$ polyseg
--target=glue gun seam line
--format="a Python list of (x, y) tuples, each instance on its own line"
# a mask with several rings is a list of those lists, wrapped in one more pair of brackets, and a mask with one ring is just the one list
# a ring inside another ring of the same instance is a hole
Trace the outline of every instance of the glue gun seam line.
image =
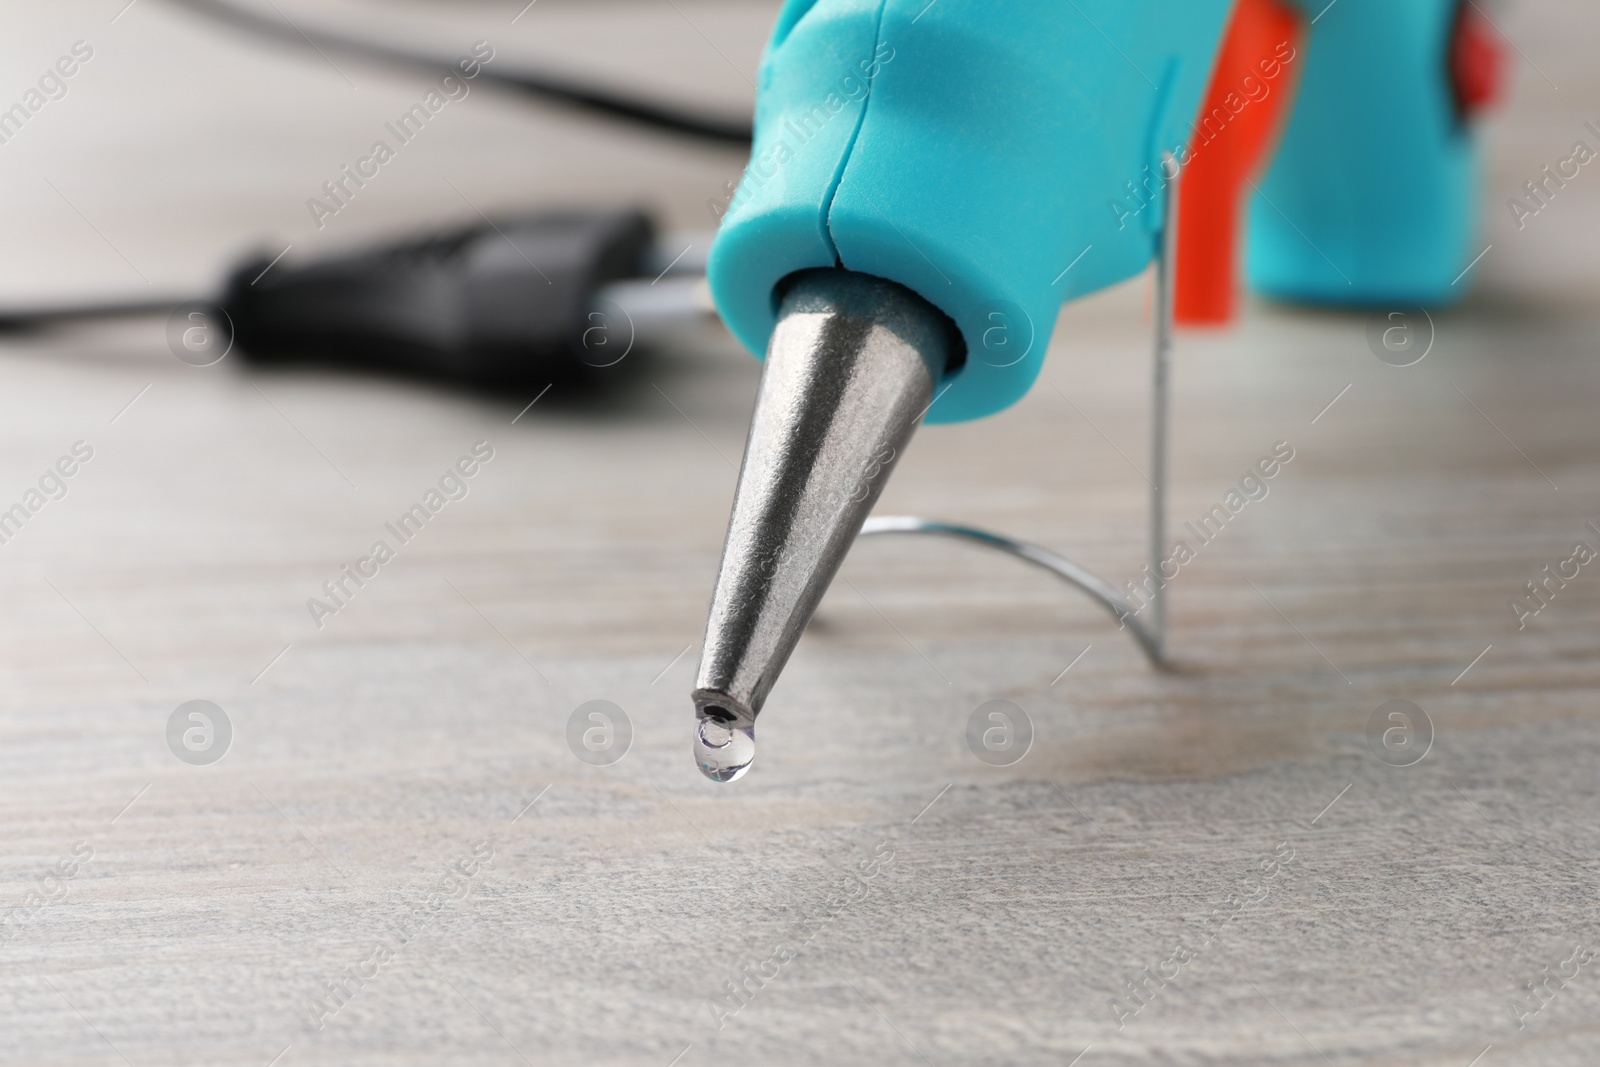
[[(872, 90), (877, 74), (868, 79), (868, 90), (847, 143), (828, 187), (822, 207), (821, 227), (822, 235), (834, 259), (835, 268), (845, 269), (844, 263), (831, 229), (831, 216), (834, 202), (849, 164), (872, 102)], [(882, 29), (884, 14), (889, 0), (879, 0), (874, 27), (873, 41), (874, 55), (882, 43)]]

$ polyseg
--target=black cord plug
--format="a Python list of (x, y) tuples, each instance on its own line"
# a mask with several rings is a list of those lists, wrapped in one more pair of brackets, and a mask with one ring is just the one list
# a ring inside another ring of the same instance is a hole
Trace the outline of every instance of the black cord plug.
[(613, 335), (619, 325), (599, 304), (599, 292), (608, 282), (637, 277), (653, 244), (653, 228), (647, 215), (637, 210), (550, 214), (508, 219), (298, 266), (259, 258), (233, 272), (222, 300), (237, 351), (257, 363), (315, 363), (406, 374), (479, 388), (593, 381), (620, 359), (630, 338)]

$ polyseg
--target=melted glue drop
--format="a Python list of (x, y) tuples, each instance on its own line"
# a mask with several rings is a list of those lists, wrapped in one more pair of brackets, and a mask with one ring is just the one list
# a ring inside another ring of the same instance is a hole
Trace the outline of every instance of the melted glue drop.
[(748, 770), (755, 756), (754, 726), (740, 726), (722, 723), (710, 718), (698, 719), (693, 748), (697, 764), (704, 775), (714, 781), (726, 783), (738, 779)]

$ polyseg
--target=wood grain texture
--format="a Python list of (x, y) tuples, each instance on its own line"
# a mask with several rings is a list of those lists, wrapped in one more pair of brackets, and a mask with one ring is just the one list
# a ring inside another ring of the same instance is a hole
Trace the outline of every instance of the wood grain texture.
[[(1600, 575), (1587, 568), (1520, 632), (1507, 602), (1600, 522), (1594, 255), (1597, 182), (1574, 186), (1523, 234), (1492, 221), (1478, 298), (1439, 319), (1435, 349), (1414, 368), (1386, 367), (1367, 350), (1364, 317), (1253, 308), (1241, 328), (1179, 340), (1172, 524), (1199, 517), (1281, 440), (1295, 457), (1171, 585), (1177, 671), (1155, 675), (1097, 608), (1018, 563), (950, 543), (879, 539), (854, 552), (767, 707), (756, 770), (730, 788), (700, 780), (688, 756), (691, 676), (757, 367), (716, 331), (684, 334), (604, 406), (562, 396), (469, 398), (367, 378), (183, 366), (168, 354), (160, 321), (5, 341), (0, 355), (0, 506), (8, 506), (80, 439), (95, 454), (0, 553), (0, 1056), (25, 1064), (883, 1064), (1592, 1065), (1600, 1037), (1600, 960), (1516, 1010), (1578, 947), (1599, 950)], [(341, 72), (205, 29), (153, 0), (115, 17), (122, 0), (64, 13), (8, 7), (7, 70), (32, 71), (80, 36), (98, 49), (69, 94), (6, 146), (7, 299), (192, 288), (249, 240), (304, 253), (471, 213), (443, 178), (484, 207), (643, 196), (688, 230), (739, 160), (492, 97), (472, 97), (322, 232), (302, 203), (422, 82), (353, 66)], [(1002, 416), (921, 433), (878, 508), (988, 525), (1060, 549), (1120, 585), (1143, 565), (1148, 326), (1144, 280), (1067, 310), (1040, 388)], [(504, 58), (554, 56), (737, 108), (772, 4), (581, 5), (544, 0), (512, 26), (519, 4), (282, 6), (290, 14), (447, 42), (493, 36)], [(1490, 190), (1513, 189), (1578, 136), (1596, 15), (1571, 0), (1542, 0), (1505, 25), (1561, 92), (1526, 67), (1494, 141)], [(478, 440), (495, 454), (454, 501), (319, 630), (304, 604)], [(966, 749), (968, 715), (992, 698), (1022, 705), (1036, 734), (1025, 760), (990, 769)], [(231, 751), (210, 767), (177, 761), (163, 733), (176, 706), (215, 700), (234, 725)], [(566, 744), (573, 709), (600, 698), (628, 711), (633, 747), (610, 767), (581, 764)], [(1436, 733), (1425, 760), (1394, 768), (1368, 746), (1373, 710), (1392, 698), (1420, 704)]]

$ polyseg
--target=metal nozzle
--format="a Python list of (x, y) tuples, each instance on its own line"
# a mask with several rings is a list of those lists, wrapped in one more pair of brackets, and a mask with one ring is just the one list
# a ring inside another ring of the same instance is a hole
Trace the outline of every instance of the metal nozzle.
[(872, 276), (836, 269), (795, 274), (785, 294), (769, 345), (705, 635), (694, 698), (698, 717), (735, 730), (750, 727), (926, 410), (960, 340), (943, 313), (902, 286)]

